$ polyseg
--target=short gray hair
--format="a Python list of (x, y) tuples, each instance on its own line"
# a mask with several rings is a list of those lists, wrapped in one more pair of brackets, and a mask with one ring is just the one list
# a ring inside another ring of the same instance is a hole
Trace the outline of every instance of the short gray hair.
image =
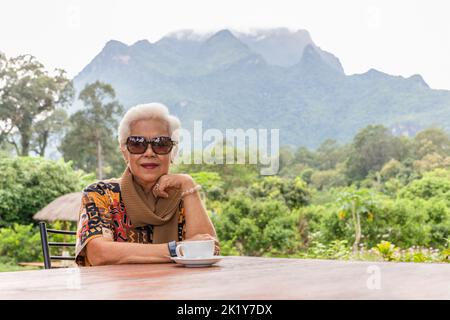
[[(142, 120), (157, 119), (166, 122), (168, 126), (169, 134), (173, 140), (178, 141), (178, 131), (181, 127), (180, 121), (177, 117), (170, 115), (167, 107), (163, 104), (154, 102), (154, 103), (141, 104), (131, 107), (125, 114), (121, 120), (119, 125), (118, 132), (118, 137), (119, 143), (121, 147), (125, 145), (126, 141), (130, 134), (131, 126), (135, 121)], [(176, 151), (178, 149), (175, 146)], [(172, 152), (175, 154), (177, 152)]]

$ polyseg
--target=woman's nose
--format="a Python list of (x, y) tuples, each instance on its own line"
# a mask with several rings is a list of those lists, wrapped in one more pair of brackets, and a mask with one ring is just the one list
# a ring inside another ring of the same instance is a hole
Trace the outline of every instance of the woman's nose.
[(150, 144), (148, 144), (148, 146), (146, 150), (143, 155), (145, 157), (151, 157), (155, 156), (155, 153), (154, 153)]

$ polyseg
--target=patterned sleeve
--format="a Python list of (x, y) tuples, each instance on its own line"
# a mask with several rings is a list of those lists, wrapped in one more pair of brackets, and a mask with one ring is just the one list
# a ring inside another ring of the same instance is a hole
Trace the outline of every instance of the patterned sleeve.
[(99, 237), (103, 237), (107, 240), (113, 241), (113, 230), (108, 218), (109, 214), (110, 203), (107, 191), (102, 188), (100, 184), (93, 184), (84, 189), (82, 197), (77, 230), (75, 255), (76, 257), (76, 263), (81, 266), (89, 265), (90, 264), (87, 260), (85, 252), (85, 248), (88, 242), (93, 239)]
[(186, 239), (186, 227), (185, 214), (185, 210), (183, 201), (180, 201), (179, 210), (180, 213), (178, 223), (178, 241), (182, 241)]

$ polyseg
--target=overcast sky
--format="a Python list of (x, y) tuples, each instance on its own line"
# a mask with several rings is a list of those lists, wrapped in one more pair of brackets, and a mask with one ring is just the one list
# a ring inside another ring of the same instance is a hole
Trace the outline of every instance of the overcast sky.
[(41, 0), (37, 1), (13, 0), (2, 0), (0, 7), (0, 50), (10, 56), (28, 52), (34, 55), (49, 68), (60, 67), (66, 69), (72, 78), (100, 51), (108, 40), (115, 39), (130, 44), (142, 39), (154, 42), (166, 34), (181, 29), (193, 29), (202, 32), (229, 28), (245, 31), (255, 28), (287, 27), (293, 30), (308, 29), (313, 40), (319, 47), (332, 53), (339, 58), (347, 74), (362, 73), (372, 68), (394, 75), (408, 76), (419, 73), (431, 87), (439, 89), (450, 89), (450, 2), (443, 0), (413, 1), (399, 0), (389, 1), (351, 0), (330, 1), (269, 0), (164, 0), (160, 1), (144, 0)]

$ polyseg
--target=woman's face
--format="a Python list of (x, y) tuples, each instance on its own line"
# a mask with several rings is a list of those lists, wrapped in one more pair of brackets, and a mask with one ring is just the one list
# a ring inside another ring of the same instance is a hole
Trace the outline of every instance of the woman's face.
[[(132, 154), (127, 150), (126, 146), (123, 146), (122, 152), (130, 170), (137, 182), (143, 185), (153, 184), (162, 175), (168, 173), (170, 164), (170, 153), (165, 155), (159, 155), (154, 153), (150, 145), (149, 145), (145, 153), (141, 154)], [(139, 120), (132, 123), (130, 132), (130, 136), (142, 136), (148, 139), (161, 136), (170, 136), (167, 124), (163, 121), (156, 119), (151, 119), (147, 120)]]

